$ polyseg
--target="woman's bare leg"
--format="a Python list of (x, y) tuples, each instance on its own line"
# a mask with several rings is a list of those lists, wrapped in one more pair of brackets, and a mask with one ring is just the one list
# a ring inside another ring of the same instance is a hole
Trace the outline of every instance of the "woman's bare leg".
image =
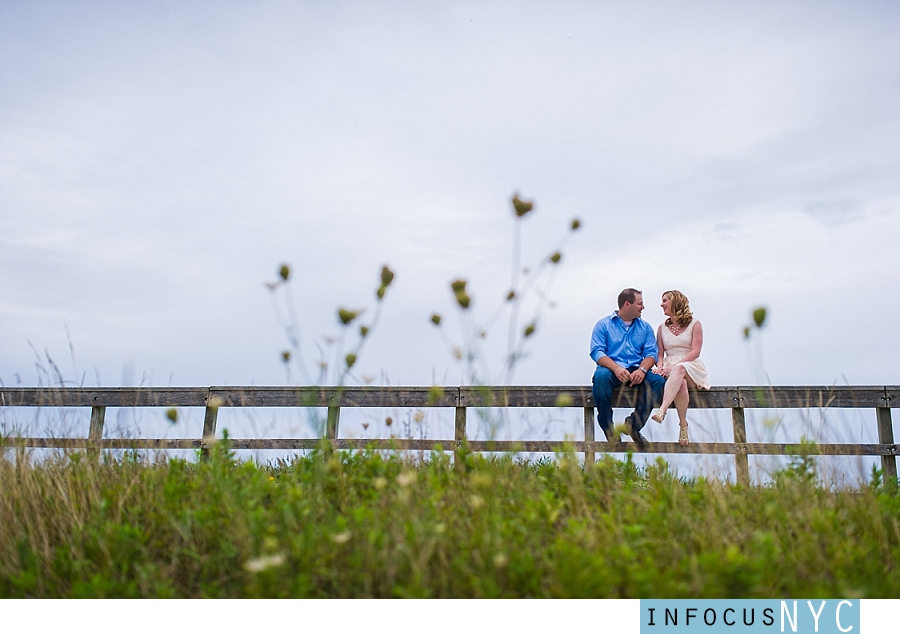
[(679, 422), (680, 426), (687, 426), (687, 412), (689, 401), (689, 396), (687, 379), (685, 379), (680, 382), (680, 386), (674, 399), (674, 403), (678, 412)]
[(689, 439), (687, 430), (688, 424), (686, 415), (689, 402), (689, 396), (688, 387), (697, 388), (696, 384), (690, 376), (686, 374), (681, 387), (675, 399), (676, 406), (679, 416), (680, 421), (679, 440), (679, 444), (684, 445), (689, 445)]
[(658, 413), (652, 417), (660, 423), (664, 417), (668, 407), (672, 405), (680, 389), (685, 377), (685, 371), (683, 366), (676, 365), (670, 372), (667, 378), (662, 400)]

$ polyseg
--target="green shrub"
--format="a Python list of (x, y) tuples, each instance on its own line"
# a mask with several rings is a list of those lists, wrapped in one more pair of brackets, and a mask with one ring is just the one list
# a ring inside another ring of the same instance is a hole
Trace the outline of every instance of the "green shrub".
[(380, 452), (341, 453), (325, 450), (264, 466), (236, 460), (225, 443), (218, 443), (207, 460), (195, 462), (173, 459), (144, 463), (135, 455), (118, 460), (75, 454), (32, 464), (22, 455), (0, 461), (0, 597), (759, 597), (804, 596), (889, 597), (900, 595), (900, 508), (897, 496), (881, 487), (839, 491), (818, 487), (813, 478), (784, 476), (768, 488), (746, 488), (698, 478), (679, 479), (662, 460), (642, 471), (631, 461), (606, 457), (585, 471), (572, 453), (532, 463), (467, 454), (457, 469), (449, 455), (434, 453), (416, 461)]

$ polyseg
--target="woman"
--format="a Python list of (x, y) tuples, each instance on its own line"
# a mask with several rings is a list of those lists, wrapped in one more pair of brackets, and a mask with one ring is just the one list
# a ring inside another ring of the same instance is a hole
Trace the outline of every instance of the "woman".
[(680, 421), (679, 443), (684, 446), (689, 444), (688, 434), (687, 409), (689, 401), (688, 387), (709, 389), (706, 366), (699, 358), (703, 341), (703, 333), (701, 323), (693, 318), (687, 297), (676, 289), (663, 293), (661, 306), (667, 319), (657, 330), (657, 342), (659, 350), (659, 364), (652, 372), (667, 378), (660, 409), (652, 417), (657, 423), (662, 423), (666, 415), (668, 407), (674, 402)]

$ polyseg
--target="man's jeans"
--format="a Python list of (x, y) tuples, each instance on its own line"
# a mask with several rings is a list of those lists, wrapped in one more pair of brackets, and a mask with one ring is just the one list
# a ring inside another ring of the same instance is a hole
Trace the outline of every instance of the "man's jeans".
[[(635, 411), (631, 416), (633, 431), (640, 431), (646, 423), (650, 415), (653, 405), (661, 402), (665, 385), (665, 378), (648, 371), (643, 382), (631, 389), (637, 390), (637, 395)], [(592, 392), (594, 401), (598, 411), (598, 421), (601, 428), (605, 432), (613, 429), (611, 396), (613, 388), (622, 384), (612, 371), (602, 366), (598, 365), (594, 373)], [(626, 368), (632, 373), (638, 366)]]

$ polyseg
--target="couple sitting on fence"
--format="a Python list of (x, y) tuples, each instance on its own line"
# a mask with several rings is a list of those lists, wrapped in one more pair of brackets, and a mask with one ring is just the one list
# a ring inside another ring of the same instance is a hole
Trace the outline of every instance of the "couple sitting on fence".
[(679, 444), (689, 444), (686, 412), (689, 400), (688, 387), (709, 389), (705, 365), (699, 358), (703, 336), (700, 322), (693, 319), (686, 296), (677, 290), (663, 293), (661, 307), (666, 318), (655, 333), (650, 325), (640, 318), (644, 307), (641, 291), (628, 287), (618, 295), (618, 310), (597, 322), (592, 333), (590, 355), (597, 365), (593, 377), (593, 398), (598, 411), (599, 423), (610, 443), (619, 443), (619, 435), (612, 422), (612, 389), (623, 384), (637, 388), (635, 411), (625, 419), (623, 431), (632, 438), (641, 450), (647, 449), (648, 441), (641, 433), (655, 401), (660, 403), (660, 409), (652, 416), (656, 422), (663, 423), (668, 407), (674, 403), (680, 420)]

